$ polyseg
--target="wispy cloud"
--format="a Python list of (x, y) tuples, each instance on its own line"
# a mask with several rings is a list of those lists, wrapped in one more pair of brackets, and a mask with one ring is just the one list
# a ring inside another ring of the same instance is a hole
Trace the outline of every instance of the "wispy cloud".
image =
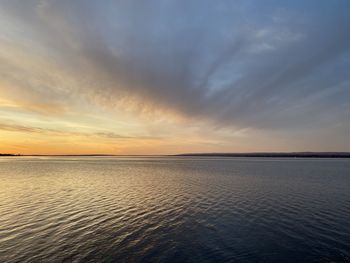
[(107, 131), (83, 132), (70, 131), (66, 131), (59, 129), (41, 128), (41, 127), (26, 126), (13, 123), (0, 123), (0, 131), (8, 131), (26, 133), (35, 133), (45, 135), (53, 135), (57, 137), (64, 136), (92, 137), (102, 138), (106, 139), (110, 139), (111, 141), (122, 140), (158, 140), (162, 137), (150, 136), (133, 136), (123, 135)]

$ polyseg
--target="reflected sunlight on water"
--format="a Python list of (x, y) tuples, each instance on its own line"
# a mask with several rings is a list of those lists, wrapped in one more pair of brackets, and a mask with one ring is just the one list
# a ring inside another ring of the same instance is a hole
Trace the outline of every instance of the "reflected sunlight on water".
[(336, 159), (321, 159), (207, 158), (161, 157), (157, 158), (95, 157), (74, 158), (54, 157), (46, 158), (13, 157), (0, 159), (0, 262), (233, 262), (309, 262), (350, 261), (350, 160)]

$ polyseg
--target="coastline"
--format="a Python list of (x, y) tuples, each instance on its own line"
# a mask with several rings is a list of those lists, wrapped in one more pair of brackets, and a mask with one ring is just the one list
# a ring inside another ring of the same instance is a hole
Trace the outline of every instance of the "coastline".
[(177, 154), (163, 155), (159, 154), (151, 155), (147, 155), (127, 154), (123, 155), (103, 154), (59, 154), (55, 155), (35, 154), (0, 154), (0, 157), (63, 157), (251, 157), (258, 158), (256, 157), (271, 158), (350, 158), (350, 152), (249, 152), (245, 153), (187, 153)]

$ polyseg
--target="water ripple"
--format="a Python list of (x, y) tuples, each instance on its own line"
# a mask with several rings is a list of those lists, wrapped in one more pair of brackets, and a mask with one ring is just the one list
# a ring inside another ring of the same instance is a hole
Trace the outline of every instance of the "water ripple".
[(349, 160), (282, 160), (212, 158), (61, 158), (24, 158), (2, 159), (0, 163), (0, 262), (299, 262), (350, 262), (350, 168)]

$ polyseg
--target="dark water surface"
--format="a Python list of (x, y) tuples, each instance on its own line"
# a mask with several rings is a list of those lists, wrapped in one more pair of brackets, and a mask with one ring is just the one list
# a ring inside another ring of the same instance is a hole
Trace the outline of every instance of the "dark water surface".
[(209, 158), (178, 157), (140, 158), (95, 158), (91, 157), (79, 158), (68, 157), (32, 158), (2, 157), (0, 161), (0, 262), (294, 262), (350, 262), (350, 160), (340, 159)]

